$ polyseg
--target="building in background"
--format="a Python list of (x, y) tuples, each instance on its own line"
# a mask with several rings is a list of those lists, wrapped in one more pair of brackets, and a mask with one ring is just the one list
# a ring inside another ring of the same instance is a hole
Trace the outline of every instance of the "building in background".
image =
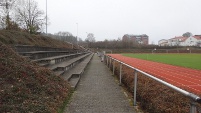
[(149, 43), (149, 36), (145, 35), (147, 34), (137, 35), (132, 35), (126, 34), (122, 37), (122, 41), (130, 42), (131, 41), (134, 43), (145, 45), (148, 45)]
[(201, 35), (196, 35), (193, 37), (197, 39), (197, 46), (200, 47), (201, 47)]
[(179, 37), (175, 37), (168, 40), (168, 45), (171, 46), (182, 46), (186, 45), (185, 40), (189, 37), (177, 36)]
[(193, 36), (187, 37), (180, 36), (169, 39), (168, 40), (164, 39), (158, 41), (158, 45), (161, 46), (196, 46), (201, 47), (201, 35), (197, 35)]
[(168, 44), (168, 40), (164, 39), (160, 40), (158, 42), (159, 47), (160, 46), (170, 46)]

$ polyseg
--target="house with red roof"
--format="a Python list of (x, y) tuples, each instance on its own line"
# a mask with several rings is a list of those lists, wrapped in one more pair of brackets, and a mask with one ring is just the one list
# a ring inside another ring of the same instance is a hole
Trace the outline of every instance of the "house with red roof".
[(180, 46), (197, 46), (197, 42), (198, 40), (193, 36), (189, 37), (185, 37), (185, 39), (180, 42)]
[(195, 38), (199, 41), (197, 41), (197, 46), (200, 47), (201, 47), (201, 35), (195, 35), (194, 38)]
[(168, 40), (168, 45), (171, 46), (180, 46), (180, 42), (184, 41), (185, 39), (185, 38), (181, 36), (177, 36), (177, 37), (172, 38)]
[(167, 40), (163, 39), (159, 41), (159, 46), (197, 46), (201, 47), (201, 35), (196, 35), (194, 36), (187, 37), (179, 36), (175, 37)]

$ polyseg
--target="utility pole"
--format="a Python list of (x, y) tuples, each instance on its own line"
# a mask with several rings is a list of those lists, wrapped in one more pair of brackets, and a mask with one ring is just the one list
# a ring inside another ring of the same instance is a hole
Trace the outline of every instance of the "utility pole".
[(78, 23), (76, 23), (77, 25), (77, 47), (78, 45)]
[[(87, 40), (87, 47), (88, 49), (89, 42)], [(88, 32), (86, 32), (87, 35), (86, 40), (88, 37)]]
[(31, 27), (30, 29), (31, 25), (31, 13), (30, 15), (31, 10), (30, 12), (31, 8), (30, 0), (29, 1), (29, 12), (28, 10), (29, 14), (29, 18), (28, 23), (29, 29), (29, 33), (31, 33)]
[(47, 34), (47, 0), (46, 1), (46, 36)]

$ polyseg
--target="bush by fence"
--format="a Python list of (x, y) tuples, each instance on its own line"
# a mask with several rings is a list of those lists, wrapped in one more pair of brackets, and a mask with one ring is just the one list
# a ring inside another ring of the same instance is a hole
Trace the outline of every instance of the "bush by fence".
[[(176, 113), (189, 113), (190, 105), (190, 100), (186, 97), (183, 95), (173, 90), (168, 87), (161, 84), (141, 74), (138, 74), (137, 91), (137, 101), (139, 106), (144, 110), (150, 113), (171, 113), (169, 112)], [(123, 65), (122, 68), (122, 83), (131, 94), (132, 95), (133, 94), (134, 84), (134, 70), (128, 67)], [(115, 70), (114, 72), (117, 77), (118, 78), (119, 78), (120, 70), (120, 63), (116, 62), (117, 61), (111, 61), (111, 64), (113, 64), (113, 62), (115, 62)], [(109, 69), (113, 70), (113, 66), (114, 65), (110, 65)], [(199, 106), (201, 107), (200, 105), (197, 106)]]

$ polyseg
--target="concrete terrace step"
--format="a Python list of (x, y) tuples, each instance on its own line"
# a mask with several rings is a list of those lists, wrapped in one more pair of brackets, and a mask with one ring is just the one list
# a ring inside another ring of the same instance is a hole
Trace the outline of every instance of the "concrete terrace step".
[(22, 56), (22, 57), (31, 59), (33, 57), (31, 56)]
[(47, 62), (42, 62), (44, 63), (39, 63), (39, 66), (45, 67), (49, 65), (49, 63)]
[(93, 55), (92, 53), (91, 55), (84, 60), (84, 61), (79, 64), (77, 64), (79, 65), (75, 67), (77, 67), (77, 71), (74, 71), (73, 74), (82, 74), (84, 70), (88, 64), (91, 59)]
[(78, 63), (78, 61), (82, 60), (84, 58), (90, 54), (90, 53), (74, 58), (70, 59), (70, 60), (58, 63), (54, 65), (47, 66), (47, 68), (48, 68), (54, 71), (57, 70), (67, 71), (68, 69), (69, 68), (77, 63)]
[(54, 64), (65, 61), (66, 60), (76, 57), (83, 54), (86, 54), (86, 52), (82, 52), (82, 53), (71, 54), (67, 55), (62, 55), (50, 57), (44, 58), (33, 60), (31, 61), (36, 62), (40, 64), (44, 64), (42, 63), (49, 64)]
[(71, 86), (71, 88), (75, 88), (74, 89), (76, 88), (78, 83), (79, 83), (80, 79), (80, 75), (78, 74), (73, 74), (69, 80), (69, 82)]
[(28, 52), (19, 52), (17, 53), (23, 56), (31, 56), (31, 59), (36, 60), (34, 59), (39, 59), (49, 57), (61, 55), (66, 55), (74, 53), (78, 53), (74, 51), (75, 52), (69, 51), (30, 51)]
[[(74, 49), (64, 48), (49, 47), (38, 46), (28, 45), (16, 45), (12, 48), (14, 48), (16, 52), (23, 52), (38, 51), (75, 51)], [(79, 50), (75, 50), (77, 51)]]
[(61, 71), (57, 70), (53, 72), (55, 73), (54, 74), (58, 76), (62, 75), (65, 71)]
[(65, 55), (61, 55), (50, 57), (38, 59), (32, 60), (35, 62), (45, 61), (58, 59), (61, 58), (69, 57), (70, 56), (81, 55), (83, 53), (77, 53), (75, 54), (71, 54)]
[(81, 74), (83, 73), (85, 68), (86, 68), (87, 65), (90, 61), (93, 55), (92, 53), (91, 55), (86, 58), (81, 62), (74, 67), (70, 70), (67, 72), (65, 72), (62, 76), (64, 79), (69, 81), (71, 85), (71, 87), (75, 89), (77, 85), (79, 82)]

